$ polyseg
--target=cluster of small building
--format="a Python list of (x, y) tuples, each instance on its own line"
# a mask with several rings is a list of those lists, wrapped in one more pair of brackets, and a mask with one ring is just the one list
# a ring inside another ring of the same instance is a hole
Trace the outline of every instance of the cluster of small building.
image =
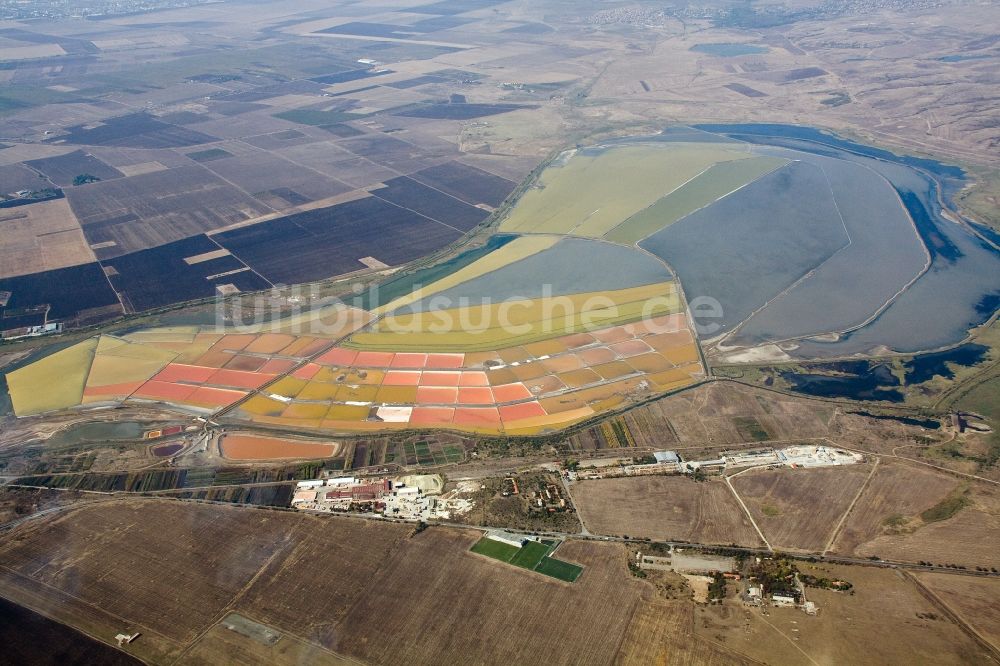
[[(768, 606), (778, 608), (797, 608), (809, 615), (817, 615), (818, 607), (814, 602), (807, 600), (805, 587), (799, 577), (798, 571), (793, 567), (780, 585), (776, 584), (775, 579), (770, 578), (761, 574), (774, 559), (757, 557), (754, 564), (750, 563), (746, 587), (741, 593), (741, 598), (745, 606), (761, 607)], [(771, 585), (775, 589), (768, 589)]]
[(433, 475), (424, 476), (363, 478), (350, 476), (302, 481), (298, 483), (291, 502), (293, 508), (310, 511), (378, 514), (390, 518), (409, 520), (448, 519), (455, 513), (464, 513), (472, 508), (473, 501), (451, 496), (440, 496), (440, 478)]
[(571, 505), (567, 502), (562, 489), (559, 485), (546, 483), (543, 488), (531, 492), (530, 497), (532, 510), (543, 511), (550, 513), (564, 512), (572, 509)]
[(745, 606), (761, 607), (768, 605), (777, 608), (798, 608), (809, 615), (816, 615), (819, 609), (815, 603), (805, 599), (804, 593), (799, 597), (789, 594), (777, 594), (765, 595), (762, 586), (750, 584), (742, 595), (743, 602)]
[(631, 461), (605, 461), (601, 464), (578, 469), (569, 478), (596, 479), (629, 476), (668, 474), (693, 474), (699, 472), (722, 471), (752, 467), (777, 468), (783, 467), (802, 468), (849, 465), (863, 462), (864, 458), (861, 454), (822, 445), (801, 445), (778, 449), (769, 448), (753, 451), (724, 452), (717, 459), (684, 461), (675, 451), (658, 451), (653, 454), (654, 461), (635, 463)]

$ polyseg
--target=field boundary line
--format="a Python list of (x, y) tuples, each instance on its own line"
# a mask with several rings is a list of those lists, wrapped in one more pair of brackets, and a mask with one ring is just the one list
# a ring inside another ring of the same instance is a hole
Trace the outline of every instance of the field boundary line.
[(758, 613), (758, 618), (786, 640), (813, 664), (816, 666), (822, 666), (788, 636), (772, 623), (766, 619), (762, 613)]
[(731, 479), (744, 473), (760, 468), (758, 467), (750, 467), (730, 476), (724, 476), (726, 483), (733, 495), (740, 505), (754, 528), (769, 551), (773, 552), (774, 549), (769, 542), (753, 517), (747, 506), (740, 496), (731, 482)]
[(190, 640), (186, 644), (179, 654), (170, 664), (178, 664), (204, 636), (216, 626), (229, 614), (235, 611), (235, 606), (270, 566), (278, 556), (284, 554), (291, 543), (290, 535), (286, 535), (283, 545), (274, 551), (247, 582), (240, 588), (220, 611), (216, 618)]
[[(50, 584), (14, 570), (6, 565), (0, 564), (0, 568), (16, 578), (23, 579), (29, 585), (38, 586), (62, 596), (73, 600), (82, 605), (105, 615), (122, 621), (125, 626), (140, 627), (147, 633), (153, 634), (170, 643), (181, 645), (180, 641), (165, 635), (141, 622), (127, 618), (105, 609)], [(33, 610), (35, 609), (20, 603), (12, 602)], [(96, 640), (106, 643), (106, 641), (95, 637)], [(49, 618), (56, 622), (60, 621)], [(36, 610), (41, 614), (46, 614)], [(75, 629), (72, 625), (67, 625)]]
[[(96, 642), (118, 650), (123, 653), (144, 664), (151, 664), (148, 660), (136, 654), (126, 652), (120, 648), (98, 636), (94, 635), (80, 627), (66, 623), (52, 617), (47, 613), (10, 598), (4, 592), (0, 591), (0, 597), (12, 604), (20, 608), (25, 609), (62, 626), (66, 627), (83, 635)], [(135, 627), (135, 622), (131, 624)]]
[(881, 461), (881, 457), (876, 457), (875, 462), (870, 472), (836, 525), (832, 533), (821, 554), (824, 555), (831, 550), (847, 519), (862, 495), (869, 486), (871, 481), (874, 477), (879, 465)]
[[(989, 478), (954, 470), (917, 459), (903, 456), (893, 453), (888, 456), (898, 460), (910, 462), (935, 469), (957, 476), (1000, 486), (1000, 481), (994, 480)], [(842, 445), (837, 444), (828, 438), (822, 436), (822, 439), (834, 447), (861, 454), (878, 456), (883, 454), (878, 454), (874, 452), (857, 449), (852, 449)]]
[(910, 572), (901, 569), (902, 576), (912, 583), (922, 597), (943, 613), (980, 647), (986, 651), (995, 663), (1000, 663), (1000, 649), (987, 640), (959, 614), (955, 611), (932, 590)]

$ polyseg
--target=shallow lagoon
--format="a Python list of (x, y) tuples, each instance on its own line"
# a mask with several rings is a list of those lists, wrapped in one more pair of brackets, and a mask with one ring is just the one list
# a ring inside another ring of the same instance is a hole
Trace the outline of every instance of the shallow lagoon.
[[(871, 323), (832, 342), (804, 340), (794, 352), (799, 357), (827, 357), (869, 352), (884, 346), (898, 352), (913, 352), (952, 345), (965, 338), (969, 329), (986, 321), (993, 313), (991, 296), (1000, 292), (1000, 252), (966, 226), (951, 222), (942, 216), (940, 199), (949, 200), (966, 182), (962, 169), (929, 159), (897, 155), (885, 150), (858, 144), (812, 128), (782, 125), (698, 125), (698, 129), (720, 133), (760, 145), (778, 146), (809, 154), (836, 157), (866, 166), (886, 178), (895, 187), (932, 255), (932, 262), (928, 271), (922, 276)], [(873, 216), (872, 223), (880, 222)]]

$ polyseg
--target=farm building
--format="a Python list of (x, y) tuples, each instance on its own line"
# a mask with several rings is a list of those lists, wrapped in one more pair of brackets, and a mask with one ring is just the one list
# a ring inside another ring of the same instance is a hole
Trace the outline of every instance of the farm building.
[(676, 452), (667, 450), (668, 451), (659, 451), (652, 453), (658, 464), (675, 464), (680, 462), (680, 457)]

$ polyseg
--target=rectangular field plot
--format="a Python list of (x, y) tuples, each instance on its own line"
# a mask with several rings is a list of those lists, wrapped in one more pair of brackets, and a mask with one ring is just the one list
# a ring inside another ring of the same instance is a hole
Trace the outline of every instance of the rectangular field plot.
[[(3, 231), (0, 240), (0, 278), (30, 274), (93, 262), (94, 254), (84, 236), (79, 224), (66, 199), (62, 198), (9, 209), (0, 209), (0, 227)], [(7, 184), (2, 182), (3, 174), (0, 172), (0, 189), (4, 189)]]
[(470, 166), (453, 162), (444, 164), (419, 171), (410, 175), (411, 178), (471, 204), (485, 204), (497, 208), (516, 187), (514, 182)]
[(520, 547), (492, 538), (487, 534), (471, 547), (471, 551), (515, 566), (566, 582), (574, 582), (583, 571), (583, 567), (548, 556), (560, 543), (553, 540), (525, 540)]
[[(435, 466), (464, 461), (465, 457), (465, 449), (459, 444), (444, 444), (435, 440), (419, 440), (407, 441), (397, 445), (392, 454), (393, 459), (400, 464)], [(454, 409), (443, 408), (448, 411), (447, 417), (449, 425), (454, 415)]]
[(286, 206), (290, 203), (297, 205), (342, 194), (351, 190), (350, 186), (329, 177), (293, 163), (274, 154), (260, 151), (250, 154), (224, 158), (211, 161), (207, 168), (228, 181), (253, 194), (277, 191), (279, 195), (286, 190), (292, 194), (285, 193)]
[(100, 259), (115, 257), (131, 252), (161, 245), (272, 212), (258, 202), (199, 165), (186, 166), (67, 189), (67, 197), (91, 244), (106, 244), (97, 252)]
[(384, 183), (386, 187), (371, 191), (374, 195), (389, 202), (411, 210), (460, 230), (466, 231), (475, 227), (488, 216), (487, 212), (427, 186), (407, 177), (400, 177)]
[(122, 173), (88, 153), (79, 150), (65, 155), (29, 161), (24, 163), (44, 173), (54, 184), (63, 187), (73, 186), (77, 176), (91, 176), (102, 181), (124, 177)]
[(505, 562), (509, 562), (520, 553), (520, 548), (509, 544), (492, 539), (488, 537), (484, 537), (471, 547), (472, 552), (480, 554)]
[(140, 112), (109, 119), (94, 127), (79, 125), (67, 128), (68, 135), (58, 137), (67, 143), (94, 146), (108, 146), (138, 148), (167, 148), (192, 146), (214, 141), (216, 138), (203, 133), (162, 122), (144, 112)]
[(297, 214), (218, 234), (213, 237), (222, 245), (237, 254), (255, 270), (272, 281), (290, 284), (319, 280), (364, 269), (361, 258), (372, 257), (388, 265), (404, 263), (451, 243), (461, 235), (459, 231), (374, 197), (368, 198)]
[(94, 262), (13, 277), (0, 278), (0, 291), (11, 292), (5, 307), (0, 307), (0, 315), (8, 316), (13, 311), (48, 307), (48, 319), (69, 320), (74, 319), (78, 321), (106, 319), (121, 313), (121, 307), (99, 264)]
[(109, 279), (131, 311), (138, 312), (179, 302), (216, 296), (218, 285), (232, 284), (241, 292), (261, 290), (271, 286), (234, 256), (230, 255), (192, 263), (191, 258), (218, 251), (220, 247), (203, 234), (158, 247), (137, 252), (105, 261), (104, 265), (115, 270)]
[[(583, 481), (573, 486), (573, 496), (582, 519), (591, 531), (597, 534), (647, 537), (659, 540), (681, 540), (702, 543), (760, 545), (760, 539), (733, 496), (721, 480), (712, 480), (700, 483), (687, 477), (675, 476), (640, 477)], [(629, 512), (623, 515), (618, 509), (622, 506), (629, 506)]]
[(583, 570), (583, 567), (550, 557), (544, 557), (534, 570), (539, 573), (568, 582), (573, 582), (579, 577)]
[(510, 561), (510, 563), (526, 569), (533, 570), (537, 567), (550, 550), (551, 546), (534, 541), (530, 541), (525, 543)]

